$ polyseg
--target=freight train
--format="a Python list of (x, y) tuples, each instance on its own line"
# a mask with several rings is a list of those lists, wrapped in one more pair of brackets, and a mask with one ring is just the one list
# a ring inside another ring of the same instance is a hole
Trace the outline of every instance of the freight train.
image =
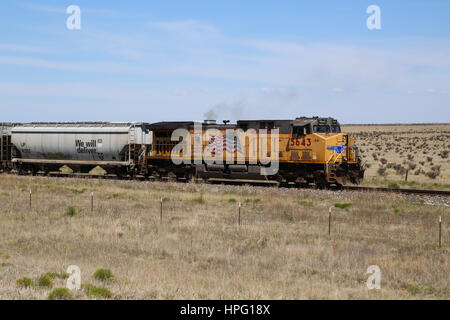
[(359, 184), (365, 175), (358, 149), (352, 136), (342, 132), (339, 122), (333, 118), (301, 117), (293, 120), (241, 120), (234, 124), (228, 122), (218, 123), (214, 120), (177, 122), (140, 123), (136, 122), (121, 123), (103, 122), (0, 124), (1, 144), (0, 156), (1, 170), (21, 174), (46, 174), (60, 170), (64, 165), (76, 172), (87, 173), (96, 167), (101, 167), (108, 174), (131, 177), (138, 176), (151, 179), (188, 181), (195, 180), (235, 180), (250, 181), (261, 180), (278, 184), (302, 186), (313, 185), (321, 187), (340, 186), (348, 183)]

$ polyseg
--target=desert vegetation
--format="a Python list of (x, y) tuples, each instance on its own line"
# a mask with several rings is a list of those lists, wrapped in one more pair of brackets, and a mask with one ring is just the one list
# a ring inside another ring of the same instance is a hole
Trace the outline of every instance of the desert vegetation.
[[(450, 161), (449, 157), (450, 143), (450, 124), (412, 124), (410, 125), (349, 125), (343, 126), (343, 130), (352, 134), (356, 139), (366, 166), (365, 180), (363, 184), (374, 185), (386, 185), (393, 182), (404, 186), (446, 189), (450, 189)], [(408, 178), (405, 182), (406, 174), (408, 174)]]
[[(342, 191), (279, 189), (268, 187), (208, 185), (199, 184), (52, 178), (2, 175), (0, 179), (0, 288), (0, 299), (373, 299), (450, 298), (448, 275), (450, 271), (449, 254), (449, 198), (380, 194)], [(77, 290), (64, 289), (67, 278), (66, 269), (71, 265), (78, 265), (81, 271), (81, 288)], [(367, 268), (371, 265), (378, 265), (382, 271), (381, 290), (367, 290)], [(438, 217), (442, 216), (442, 247), (438, 245)], [(328, 210), (332, 210), (331, 239), (328, 235)], [(94, 192), (94, 212), (90, 211), (90, 192)], [(241, 206), (241, 226), (237, 224), (239, 202)], [(30, 188), (32, 192), (32, 208), (28, 208)], [(160, 214), (161, 198), (163, 210), (162, 220)]]

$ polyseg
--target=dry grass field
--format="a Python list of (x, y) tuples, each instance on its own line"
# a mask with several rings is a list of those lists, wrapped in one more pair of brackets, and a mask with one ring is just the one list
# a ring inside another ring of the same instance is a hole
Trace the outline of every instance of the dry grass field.
[[(450, 258), (449, 198), (409, 196), (341, 191), (282, 189), (255, 187), (151, 182), (25, 177), (2, 175), (0, 179), (0, 299), (46, 299), (53, 288), (65, 286), (64, 273), (69, 265), (80, 266), (83, 289), (71, 292), (75, 299), (107, 298), (112, 299), (415, 299), (450, 299)], [(381, 289), (368, 290), (366, 272), (369, 265), (378, 265), (382, 272)], [(100, 268), (112, 270), (113, 279), (94, 279), (93, 274)], [(438, 247), (438, 216), (443, 220), (443, 245)], [(328, 238), (328, 207), (333, 207), (331, 239)], [(94, 213), (90, 212), (90, 192), (94, 192)], [(164, 198), (163, 218), (160, 222), (160, 198)], [(240, 227), (238, 223), (238, 202), (242, 202)], [(29, 210), (29, 189), (32, 189), (32, 208)], [(435, 164), (437, 148), (432, 155)], [(334, 206), (344, 204), (345, 209)]]
[[(356, 139), (367, 167), (364, 184), (369, 185), (391, 185), (445, 189), (450, 189), (450, 124), (413, 124), (409, 125), (344, 125), (343, 130), (352, 134)], [(408, 169), (408, 181), (405, 183), (405, 176)]]

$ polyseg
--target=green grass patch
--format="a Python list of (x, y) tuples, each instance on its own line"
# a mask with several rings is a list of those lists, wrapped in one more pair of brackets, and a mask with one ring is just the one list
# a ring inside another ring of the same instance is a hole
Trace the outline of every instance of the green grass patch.
[(53, 282), (52, 278), (46, 273), (47, 274), (40, 275), (42, 276), (38, 279), (37, 284), (39, 287), (43, 287), (52, 288), (54, 283)]
[(414, 296), (420, 294), (432, 294), (434, 290), (430, 287), (418, 284), (419, 283), (409, 283), (406, 287), (407, 292)]
[(52, 290), (48, 296), (47, 300), (73, 300), (74, 298), (72, 292), (67, 288), (56, 288)]
[(382, 179), (373, 178), (369, 180), (368, 179), (364, 180), (364, 184), (374, 185), (377, 186), (388, 186), (388, 188), (390, 184), (401, 186), (406, 186), (419, 188), (440, 189), (448, 189), (450, 188), (450, 184), (430, 183), (423, 182), (409, 181), (399, 180), (401, 181), (394, 181)]
[(114, 277), (113, 273), (108, 269), (99, 269), (95, 271), (93, 275), (93, 278), (101, 281), (109, 281), (113, 279)]
[(388, 188), (395, 189), (399, 189), (400, 187), (398, 183), (394, 182), (390, 182), (389, 184), (388, 182)]
[(238, 201), (234, 198), (230, 198), (228, 201), (228, 202), (232, 203), (236, 203), (234, 202)]
[(66, 214), (71, 217), (77, 215), (80, 211), (81, 213), (81, 209), (79, 207), (75, 206), (68, 206), (66, 210)]
[(69, 274), (64, 272), (62, 273), (50, 272), (48, 272), (44, 275), (48, 275), (51, 279), (57, 279), (55, 278), (62, 279), (67, 279), (69, 276)]
[(82, 288), (85, 292), (88, 297), (97, 298), (104, 298), (104, 299), (113, 297), (112, 296), (112, 294), (110, 290), (104, 287), (97, 287), (91, 284), (87, 283), (82, 285)]
[(311, 207), (313, 206), (313, 202), (309, 201), (299, 200), (298, 199), (297, 204), (305, 206)]
[(26, 277), (23, 277), (16, 280), (16, 285), (20, 287), (27, 288), (32, 286), (33, 282), (30, 278)]
[(82, 194), (86, 192), (87, 190), (87, 188), (75, 189), (77, 188), (73, 188), (69, 190), (75, 194)]
[(352, 208), (352, 203), (336, 203), (333, 205), (337, 208), (345, 209), (346, 210), (350, 208), (351, 206)]

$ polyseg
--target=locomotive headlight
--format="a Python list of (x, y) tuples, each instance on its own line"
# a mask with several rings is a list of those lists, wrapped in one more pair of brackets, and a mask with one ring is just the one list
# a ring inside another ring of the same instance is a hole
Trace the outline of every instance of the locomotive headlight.
[(345, 145), (346, 141), (346, 136), (342, 136), (342, 141)]

